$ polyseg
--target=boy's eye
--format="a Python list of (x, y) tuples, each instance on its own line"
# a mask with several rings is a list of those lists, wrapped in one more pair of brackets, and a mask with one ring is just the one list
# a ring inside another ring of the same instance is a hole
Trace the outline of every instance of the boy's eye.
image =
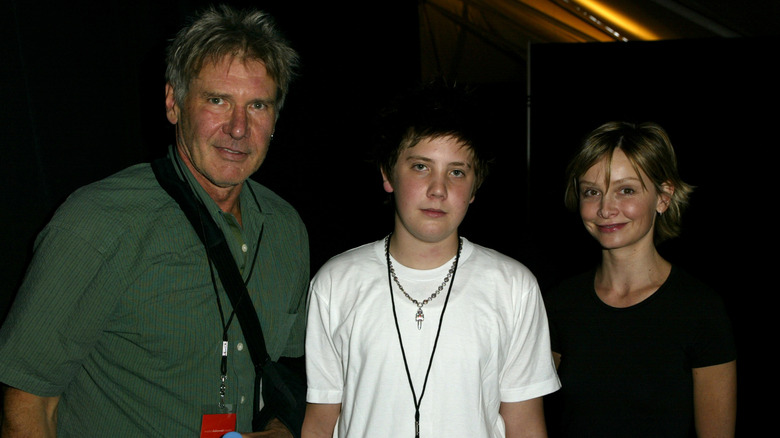
[(424, 164), (420, 163), (416, 163), (412, 165), (412, 169), (417, 170), (425, 170), (426, 168), (426, 166)]

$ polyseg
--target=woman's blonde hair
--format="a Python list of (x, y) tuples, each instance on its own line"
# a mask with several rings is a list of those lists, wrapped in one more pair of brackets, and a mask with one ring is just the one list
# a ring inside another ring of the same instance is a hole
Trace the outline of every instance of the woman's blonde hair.
[[(564, 201), (568, 208), (575, 211), (580, 207), (579, 178), (583, 175), (594, 165), (605, 158), (610, 162), (616, 148), (623, 151), (638, 174), (640, 170), (646, 174), (659, 194), (664, 192), (663, 184), (673, 187), (668, 208), (664, 213), (658, 215), (655, 228), (655, 242), (658, 243), (680, 235), (682, 213), (689, 201), (689, 197), (694, 187), (682, 181), (678, 172), (676, 155), (666, 131), (656, 123), (648, 122), (638, 124), (618, 121), (612, 121), (599, 126), (587, 136), (582, 145), (567, 167), (567, 182)], [(609, 168), (605, 179), (609, 180)]]

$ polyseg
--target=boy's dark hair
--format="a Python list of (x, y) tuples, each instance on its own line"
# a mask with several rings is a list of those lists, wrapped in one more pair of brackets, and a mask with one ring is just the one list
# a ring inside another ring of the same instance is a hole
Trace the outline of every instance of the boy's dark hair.
[(398, 97), (386, 108), (380, 112), (376, 120), (375, 159), (379, 168), (390, 178), (395, 164), (402, 151), (415, 146), (424, 139), (453, 136), (472, 152), (475, 175), (475, 191), (487, 177), (489, 165), (492, 160), (485, 135), (481, 109), (474, 91), (466, 87), (448, 83), (442, 79), (437, 79), (420, 86)]

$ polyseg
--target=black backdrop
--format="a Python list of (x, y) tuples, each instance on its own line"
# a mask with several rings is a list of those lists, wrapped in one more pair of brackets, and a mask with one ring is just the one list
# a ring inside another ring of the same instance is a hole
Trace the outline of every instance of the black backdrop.
[[(164, 50), (168, 41), (192, 13), (211, 3), (204, 0), (157, 1), (147, 0), (107, 2), (83, 1), (39, 3), (11, 0), (0, 15), (0, 92), (5, 100), (0, 109), (3, 118), (2, 165), (2, 247), (6, 255), (0, 266), (0, 316), (5, 313), (29, 260), (33, 239), (54, 211), (74, 189), (136, 163), (160, 156), (175, 138), (164, 112)], [(378, 215), (371, 208), (382, 208), (381, 178), (364, 161), (368, 120), (384, 99), (413, 84), (419, 77), (416, 2), (377, 1), (357, 17), (351, 5), (341, 2), (231, 1), (237, 7), (254, 6), (274, 14), (279, 26), (302, 56), (302, 65), (279, 120), (272, 149), (260, 172), (254, 176), (290, 201), (300, 211), (311, 233), (313, 266), (341, 250), (354, 246), (369, 238), (362, 230), (371, 227), (371, 239), (388, 230), (375, 225)]]
[(775, 182), (777, 141), (776, 132), (780, 69), (770, 55), (777, 47), (777, 40), (733, 39), (623, 43), (619, 44), (552, 44), (532, 47), (530, 76), (531, 176), (527, 222), (533, 233), (534, 256), (527, 260), (546, 285), (595, 265), (600, 254), (576, 216), (562, 207), (563, 175), (566, 161), (586, 133), (607, 120), (656, 121), (667, 129), (677, 153), (682, 179), (696, 187), (684, 219), (682, 236), (659, 246), (660, 253), (712, 286), (724, 297), (736, 332), (738, 347), (738, 436), (751, 436), (767, 417), (766, 405), (760, 400), (771, 391), (765, 381), (763, 347), (756, 348), (761, 337), (775, 338), (775, 287), (770, 275), (777, 259), (774, 247), (777, 243)]
[[(678, 151), (683, 178), (697, 186), (684, 226), (683, 237), (662, 246), (662, 253), (714, 286), (725, 297), (738, 334), (740, 360), (740, 429), (760, 422), (760, 355), (753, 338), (778, 332), (770, 326), (774, 285), (767, 282), (774, 259), (773, 172), (778, 69), (768, 56), (777, 41), (739, 39), (615, 44), (548, 44), (532, 46), (530, 67), (530, 174), (526, 170), (526, 100), (525, 77), (515, 83), (481, 84), (499, 149), (499, 160), (463, 225), (465, 236), (522, 260), (537, 274), (544, 290), (565, 276), (594, 265), (599, 255), (575, 217), (562, 208), (562, 172), (566, 159), (586, 131), (609, 119), (654, 120), (666, 126)], [(2, 179), (0, 223), (4, 259), (0, 267), (0, 317), (8, 309), (29, 258), (32, 240), (59, 204), (76, 188), (130, 165), (162, 155), (174, 134), (163, 113), (163, 48), (188, 15), (208, 3), (203, 1), (68, 2), (48, 6), (12, 0), (0, 15), (0, 90), (3, 96)], [(384, 0), (360, 9), (340, 2), (314, 2), (305, 6), (290, 2), (232, 1), (237, 6), (253, 5), (273, 13), (304, 61), (280, 119), (271, 152), (256, 178), (288, 199), (300, 212), (310, 232), (313, 270), (333, 254), (384, 235), (390, 228), (390, 214), (384, 205), (379, 175), (364, 161), (368, 119), (386, 98), (419, 80), (416, 3)]]

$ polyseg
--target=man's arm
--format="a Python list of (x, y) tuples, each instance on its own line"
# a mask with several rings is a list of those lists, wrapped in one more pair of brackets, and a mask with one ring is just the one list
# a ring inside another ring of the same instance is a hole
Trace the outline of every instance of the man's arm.
[(341, 404), (320, 404), (308, 403), (302, 429), (302, 438), (332, 438), (334, 434), (334, 429), (341, 410)]
[(50, 438), (56, 437), (56, 416), (59, 397), (42, 397), (28, 393), (12, 387), (6, 387), (4, 394), (4, 408), (1, 438), (45, 437)]
[(542, 397), (539, 397), (525, 401), (508, 403), (501, 402), (499, 412), (504, 421), (506, 429), (506, 438), (547, 438), (547, 432), (544, 416), (543, 401)]
[(736, 414), (736, 399), (737, 383), (736, 360), (723, 364), (693, 369), (694, 397), (694, 407), (696, 430), (699, 438), (730, 438), (735, 436)]

